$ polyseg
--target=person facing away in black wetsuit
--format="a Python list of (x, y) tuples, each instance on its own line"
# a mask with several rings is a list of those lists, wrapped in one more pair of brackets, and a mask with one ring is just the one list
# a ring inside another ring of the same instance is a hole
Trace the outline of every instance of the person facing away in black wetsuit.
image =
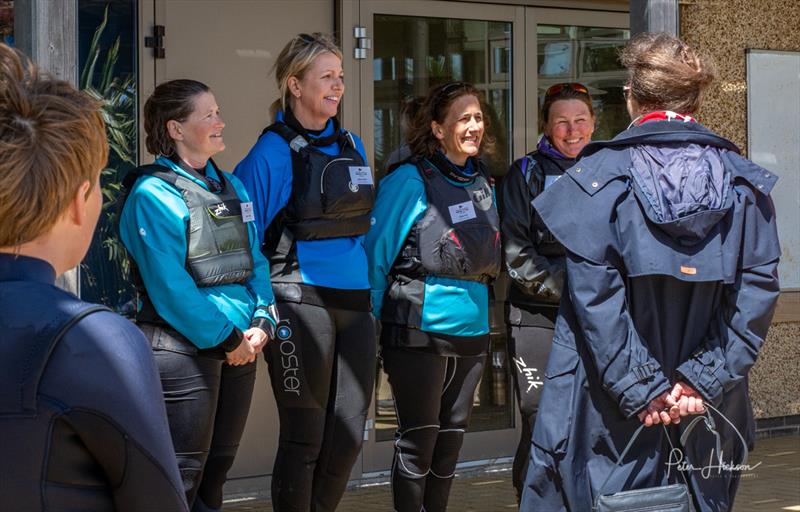
[(503, 182), (502, 232), (506, 267), (513, 282), (506, 305), (506, 321), (509, 331), (508, 344), (509, 360), (522, 420), (522, 431), (512, 470), (512, 481), (519, 499), (521, 495), (529, 460), (531, 436), (544, 380), (544, 370), (550, 350), (564, 276), (564, 249), (546, 228), (532, 206), (532, 200), (563, 175), (566, 170), (575, 164), (577, 155), (590, 140), (595, 127), (595, 117), (588, 89), (580, 83), (559, 83), (547, 88), (541, 110), (540, 121), (543, 134), (535, 150), (513, 163)]
[(108, 158), (108, 146), (98, 103), (69, 84), (43, 74), (10, 47), (0, 44), (0, 219), (0, 393), (0, 506), (7, 511), (188, 511), (171, 442), (157, 372), (147, 341), (135, 326), (102, 306), (91, 305), (55, 285), (55, 278), (79, 264), (88, 249), (101, 208), (100, 172)]

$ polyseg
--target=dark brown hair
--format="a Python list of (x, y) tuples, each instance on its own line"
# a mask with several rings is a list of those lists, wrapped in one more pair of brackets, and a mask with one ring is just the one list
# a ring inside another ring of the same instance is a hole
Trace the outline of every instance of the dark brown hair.
[(151, 96), (147, 99), (144, 109), (144, 127), (146, 134), (146, 147), (149, 153), (155, 156), (171, 156), (176, 150), (175, 142), (168, 133), (167, 122), (173, 120), (180, 122), (184, 122), (194, 110), (194, 100), (198, 94), (211, 91), (208, 86), (198, 81), (186, 79), (179, 79), (165, 82), (157, 86)]
[(588, 92), (588, 88), (582, 86), (587, 92), (583, 92), (576, 90), (569, 86), (565, 86), (555, 93), (549, 95), (545, 94), (542, 106), (540, 110), (539, 123), (540, 131), (543, 131), (549, 119), (550, 109), (555, 102), (561, 100), (571, 100), (573, 99), (581, 101), (586, 105), (592, 117), (596, 116), (592, 104), (592, 98)]
[[(431, 125), (433, 121), (443, 125), (450, 107), (455, 100), (464, 95), (472, 95), (481, 102), (480, 92), (471, 84), (464, 82), (448, 82), (431, 88), (423, 103), (419, 108), (413, 120), (410, 124), (406, 138), (411, 151), (415, 156), (430, 157), (441, 147), (441, 143), (432, 132)], [(486, 144), (490, 144), (494, 141), (486, 135), (489, 127), (488, 118), (484, 114), (484, 135), (481, 148)]]
[(715, 67), (710, 58), (702, 54), (676, 37), (666, 33), (641, 33), (636, 36), (625, 46), (620, 55), (620, 60), (629, 73), (630, 94), (643, 112), (658, 110), (668, 110), (684, 114), (694, 113), (700, 108), (703, 92), (714, 80), (716, 73)]
[(16, 248), (47, 233), (66, 209), (81, 185), (87, 181), (91, 184), (87, 193), (92, 191), (98, 176), (108, 159), (108, 147), (104, 123), (99, 110), (100, 104), (85, 93), (77, 90), (69, 83), (39, 71), (25, 56), (4, 44), (0, 44), (0, 220), (0, 247)]

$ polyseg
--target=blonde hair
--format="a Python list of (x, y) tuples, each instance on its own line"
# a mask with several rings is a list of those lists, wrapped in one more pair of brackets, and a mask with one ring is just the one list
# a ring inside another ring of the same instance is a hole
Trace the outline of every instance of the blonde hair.
[(620, 62), (629, 70), (629, 83), (631, 96), (638, 104), (644, 113), (656, 110), (668, 110), (684, 114), (691, 114), (699, 110), (704, 90), (712, 83), (716, 75), (716, 71), (713, 61), (676, 37), (666, 33), (641, 33), (633, 38), (620, 53)]
[(66, 209), (81, 185), (89, 180), (91, 190), (108, 157), (108, 147), (103, 120), (99, 111), (100, 104), (84, 93), (77, 90), (69, 83), (41, 72), (23, 55), (4, 44), (0, 44), (0, 220), (0, 247), (18, 247), (48, 232)]
[(286, 110), (291, 94), (288, 85), (289, 78), (293, 76), (301, 80), (316, 57), (327, 52), (332, 53), (342, 61), (342, 53), (331, 36), (320, 33), (307, 34), (301, 33), (291, 39), (280, 53), (273, 67), (279, 91), (280, 97), (273, 102), (270, 108), (271, 117), (275, 121), (278, 111)]

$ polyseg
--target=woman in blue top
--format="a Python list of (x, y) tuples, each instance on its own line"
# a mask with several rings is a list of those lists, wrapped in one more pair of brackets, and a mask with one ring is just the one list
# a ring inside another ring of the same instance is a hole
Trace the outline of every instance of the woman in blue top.
[(359, 453), (375, 374), (375, 332), (370, 310), (369, 284), (363, 234), (369, 229), (369, 215), (374, 199), (373, 175), (367, 164), (362, 143), (355, 135), (341, 129), (335, 116), (344, 91), (341, 52), (328, 36), (300, 34), (287, 43), (275, 63), (276, 78), (281, 94), (271, 109), (275, 123), (266, 128), (253, 148), (235, 170), (254, 202), (255, 223), (262, 237), (262, 250), (270, 258), (273, 285), (282, 322), (277, 331), (278, 343), (272, 345), (266, 355), (280, 417), (280, 440), (272, 477), (272, 501), (275, 511), (334, 511), (344, 493), (350, 471)]
[(151, 343), (160, 372), (171, 432), (189, 506), (195, 511), (221, 510), (222, 488), (240, 441), (249, 409), (256, 373), (255, 356), (274, 334), (275, 317), (268, 265), (258, 249), (258, 236), (246, 190), (233, 175), (219, 171), (210, 157), (226, 148), (222, 138), (223, 123), (214, 96), (205, 84), (191, 80), (175, 80), (159, 85), (145, 105), (145, 125), (147, 150), (157, 156), (155, 164), (138, 168), (125, 180), (130, 191), (121, 216), (120, 235), (135, 263), (135, 276), (143, 302), (136, 319)]
[(394, 511), (445, 511), (456, 463), (472, 408), (474, 391), (479, 383), (489, 342), (488, 283), (497, 276), (501, 259), (499, 225), (491, 178), (477, 157), (484, 134), (484, 121), (477, 90), (470, 84), (455, 82), (432, 88), (409, 130), (409, 145), (413, 156), (395, 167), (381, 183), (367, 240), (374, 315), (382, 321), (381, 356), (394, 396), (398, 425), (392, 474)]

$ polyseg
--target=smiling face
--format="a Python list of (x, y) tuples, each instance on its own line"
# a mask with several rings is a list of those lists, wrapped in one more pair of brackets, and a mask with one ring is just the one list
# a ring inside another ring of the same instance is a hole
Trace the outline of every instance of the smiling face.
[(330, 118), (336, 116), (340, 102), (345, 90), (344, 81), (344, 75), (341, 61), (334, 53), (326, 52), (317, 56), (306, 70), (301, 80), (293, 76), (289, 78), (289, 89), (292, 95), (290, 105), (297, 120), (307, 129), (318, 130), (323, 129)]
[(557, 100), (550, 106), (548, 120), (544, 128), (544, 133), (555, 148), (566, 157), (575, 158), (590, 141), (595, 125), (595, 120), (588, 107), (583, 101), (576, 99)]
[(220, 110), (213, 94), (209, 92), (203, 92), (194, 96), (193, 103), (194, 107), (192, 113), (182, 122), (172, 120), (168, 122), (169, 133), (175, 141), (177, 154), (185, 161), (194, 168), (203, 168), (210, 157), (224, 150), (225, 146), (222, 135), (225, 124), (220, 115)]
[(434, 136), (439, 140), (442, 150), (449, 160), (458, 165), (464, 165), (468, 157), (477, 156), (479, 151), (480, 145), (484, 132), (484, 123), (483, 116), (478, 98), (470, 94), (465, 94), (455, 99), (450, 105), (442, 125), (435, 121), (430, 124)]

